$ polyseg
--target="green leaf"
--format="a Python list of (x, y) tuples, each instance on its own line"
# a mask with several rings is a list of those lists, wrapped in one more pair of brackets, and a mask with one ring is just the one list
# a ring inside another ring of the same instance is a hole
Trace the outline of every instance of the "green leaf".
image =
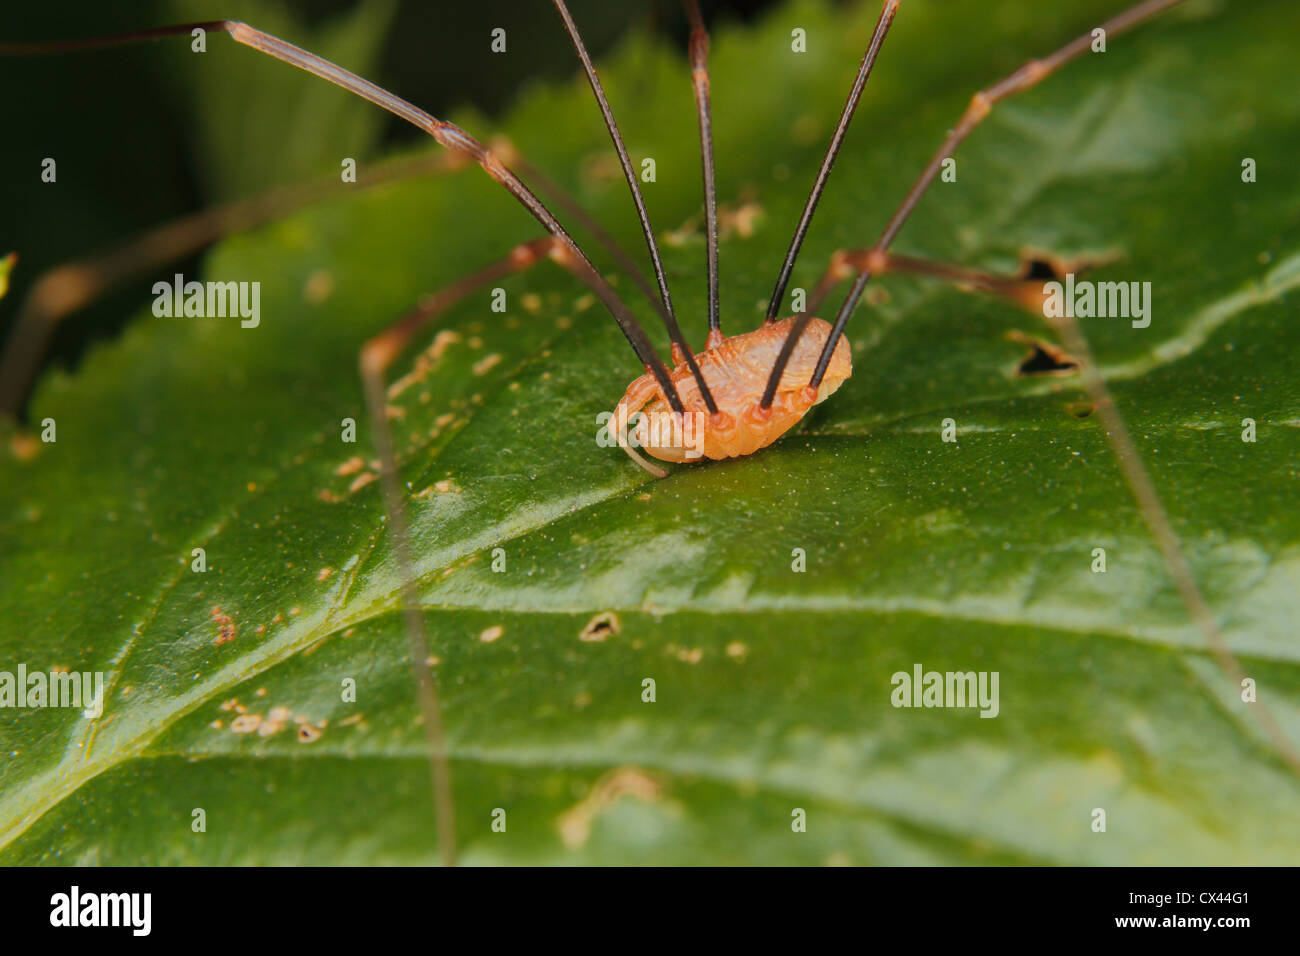
[[(1001, 301), (889, 276), (850, 323), (856, 374), (795, 433), (750, 459), (681, 467), (659, 483), (595, 441), (596, 421), (640, 370), (608, 318), (567, 274), (544, 266), (505, 281), (509, 312), (491, 313), (487, 291), (463, 303), (395, 372), (410, 382), (392, 401), (423, 606), (448, 726), (461, 860), (472, 863), (1293, 863), (1300, 851), (1299, 783), (1261, 729), (1260, 704), (1300, 740), (1300, 517), (1294, 509), (1297, 324), (1286, 320), (1300, 280), (1300, 102), (1285, 82), (1300, 16), (1294, 5), (1189, 3), (998, 108), (958, 154), (957, 182), (937, 183), (900, 236), (897, 251), (1010, 272), (1024, 250), (1115, 258), (1089, 278), (1152, 283), (1152, 324), (1081, 319), (1222, 631), (1262, 702), (1248, 704), (1202, 645), (1093, 417), (1078, 418), (1078, 378), (1019, 378), (1013, 330), (1050, 339), (1041, 322)], [(104, 716), (47, 707), (0, 711), (0, 860), (9, 863), (393, 863), (437, 860), (428, 775), (390, 549), (355, 368), (357, 346), (431, 292), (538, 234), (535, 223), (477, 169), (333, 200), (214, 249), (202, 278), (261, 282), (261, 321), (154, 318), (146, 307), (121, 340), (96, 350), (76, 373), (46, 376), (29, 417), (57, 421), (57, 443), (6, 436), (0, 481), (0, 669), (105, 671)], [(754, 326), (876, 13), (796, 2), (755, 25), (716, 30), (712, 58), (720, 199), (749, 218), (721, 244), (724, 329)], [(882, 55), (801, 257), (793, 284), (810, 289), (834, 248), (868, 245), (976, 89), (1094, 25), (1092, 4), (1000, 3), (906, 4)], [(645, 187), (687, 334), (701, 341), (705, 316), (697, 134), (682, 52), (638, 38), (600, 68), (633, 158), (655, 157), (658, 181)], [(591, 96), (578, 78), (526, 90), (501, 127), (531, 161), (575, 193), (631, 251), (641, 244)], [(892, 675), (924, 670), (998, 672), (1000, 710), (894, 708)], [(284, 725), (269, 736), (231, 732), (238, 706), (266, 721)], [(617, 615), (617, 632), (584, 641), (583, 630), (601, 613)], [(340, 442), (343, 418), (362, 423), (357, 445)], [(792, 28), (807, 30), (808, 54), (790, 52)], [(1258, 183), (1242, 182), (1242, 159), (1257, 161)], [(943, 418), (957, 422), (958, 442), (940, 441)], [(208, 572), (191, 572), (193, 548), (204, 548)], [(807, 833), (791, 832), (795, 808), (807, 811)], [(1107, 572), (1092, 572), (1094, 548), (1106, 549)], [(485, 120), (457, 118), (486, 138)]]

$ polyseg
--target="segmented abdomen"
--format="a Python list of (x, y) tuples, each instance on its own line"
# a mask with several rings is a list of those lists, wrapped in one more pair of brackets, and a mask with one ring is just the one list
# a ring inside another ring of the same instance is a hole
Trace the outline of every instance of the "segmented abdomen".
[(820, 387), (815, 394), (806, 389), (832, 326), (817, 317), (809, 322), (784, 371), (771, 408), (765, 412), (758, 408), (769, 374), (795, 319), (788, 318), (724, 340), (721, 344), (696, 354), (696, 359), (720, 413), (711, 417), (692, 373), (685, 363), (678, 364), (670, 374), (691, 421), (667, 442), (668, 429), (656, 430), (654, 424), (672, 413), (652, 375), (646, 374), (632, 383), (616, 411), (629, 415), (641, 409), (647, 414), (635, 431), (643, 450), (662, 461), (685, 462), (706, 458), (716, 460), (747, 455), (772, 443), (798, 422), (812, 405), (827, 399), (852, 373), (848, 342), (840, 337)]

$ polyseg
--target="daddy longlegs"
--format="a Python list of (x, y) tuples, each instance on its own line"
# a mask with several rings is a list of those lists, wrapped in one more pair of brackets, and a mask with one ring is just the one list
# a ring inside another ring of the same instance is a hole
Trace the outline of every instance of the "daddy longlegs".
[[(999, 103), (1033, 87), (1092, 48), (1093, 30), (979, 91), (906, 193), (877, 240), (868, 247), (836, 251), (801, 314), (778, 319), (795, 264), (860, 99), (903, 0), (885, 0), (775, 280), (765, 319), (754, 331), (728, 336), (722, 332), (718, 274), (719, 219), (713, 154), (708, 35), (697, 0), (683, 0), (690, 24), (689, 59), (699, 127), (705, 216), (708, 334), (703, 351), (693, 352), (679, 326), (656, 238), (636, 174), (599, 76), (564, 0), (553, 0), (603, 117), (640, 222), (656, 283), (653, 289), (622, 250), (568, 197), (509, 147), (497, 150), (344, 68), (240, 21), (216, 20), (162, 27), (109, 37), (39, 44), (0, 44), (0, 54), (62, 53), (207, 32), (226, 32), (234, 41), (329, 81), (422, 129), (450, 153), (478, 164), (538, 221), (548, 235), (516, 246), (506, 257), (437, 291), (412, 312), (366, 342), (359, 351), (359, 367), (380, 470), (382, 494), (402, 583), (403, 610), (427, 737), (441, 857), (448, 864), (455, 860), (450, 775), (436, 684), (425, 662), (428, 653), (393, 442), (386, 414), (386, 373), (419, 333), (455, 303), (494, 281), (549, 260), (576, 276), (607, 308), (645, 370), (620, 399), (608, 424), (610, 437), (647, 472), (662, 478), (668, 473), (639, 455), (634, 444), (661, 461), (694, 461), (678, 443), (657, 442), (645, 425), (656, 417), (696, 416), (702, 430), (701, 457), (714, 460), (749, 455), (777, 440), (852, 375), (845, 327), (871, 278), (892, 272), (909, 273), (1000, 296), (1041, 313), (1041, 283), (890, 253), (889, 248), (949, 157)], [(1242, 669), (1228, 649), (1189, 568), (1171, 524), (1092, 356), (1087, 340), (1072, 316), (1051, 322), (1080, 366), (1082, 379), (1128, 484), (1187, 608), (1229, 679), (1240, 682)], [(556, 216), (514, 170), (520, 169), (592, 230), (644, 293), (665, 326), (671, 344), (672, 368), (666, 366), (633, 314)], [(194, 247), (222, 233), (273, 217), (287, 206), (275, 203), (203, 220), (203, 227), (155, 236), (123, 261), (109, 262), (101, 272), (125, 271), (163, 259), (151, 250), (173, 241)], [(21, 324), (4, 356), (9, 386), (25, 384), (39, 355), (39, 337), (25, 336)], [(1098, 25), (1108, 37), (1118, 36), (1183, 0), (1142, 0)], [(1266, 708), (1255, 710), (1278, 751), (1297, 773), (1300, 758)], [(813, 315), (836, 286), (851, 279), (850, 290), (830, 323)], [(631, 443), (625, 431), (631, 416), (642, 413)], [(55, 322), (68, 307), (48, 308), (45, 321)], [(4, 398), (6, 412), (18, 407), (12, 387)]]

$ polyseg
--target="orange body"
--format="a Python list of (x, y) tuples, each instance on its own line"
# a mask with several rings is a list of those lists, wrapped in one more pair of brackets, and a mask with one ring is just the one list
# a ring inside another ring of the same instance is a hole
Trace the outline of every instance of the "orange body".
[(819, 390), (808, 386), (821, 351), (831, 330), (830, 324), (818, 318), (811, 319), (791, 355), (769, 410), (758, 407), (770, 372), (795, 319), (787, 318), (717, 342), (694, 356), (718, 408), (718, 414), (709, 414), (691, 370), (684, 362), (678, 362), (670, 374), (687, 413), (684, 418), (674, 415), (653, 375), (648, 372), (629, 385), (609, 424), (610, 431), (643, 467), (660, 476), (666, 473), (641, 460), (626, 444), (622, 432), (635, 412), (643, 413), (630, 432), (637, 446), (660, 461), (689, 462), (704, 458), (716, 460), (747, 455), (774, 442), (802, 418), (809, 408), (831, 396), (852, 373), (850, 350), (843, 336), (837, 343)]

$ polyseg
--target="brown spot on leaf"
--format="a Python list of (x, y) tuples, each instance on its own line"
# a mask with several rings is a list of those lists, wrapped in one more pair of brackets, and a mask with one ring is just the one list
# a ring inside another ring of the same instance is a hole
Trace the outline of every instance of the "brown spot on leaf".
[(580, 848), (587, 842), (593, 821), (605, 809), (624, 797), (631, 797), (647, 803), (657, 802), (662, 798), (664, 787), (656, 778), (635, 767), (623, 767), (611, 771), (599, 779), (585, 798), (560, 816), (557, 823), (562, 841), (570, 850)]
[(364, 465), (363, 459), (359, 456), (354, 456), (339, 465), (335, 470), (335, 475), (340, 476), (348, 476), (356, 473), (362, 469)]
[(621, 627), (618, 616), (613, 612), (603, 612), (594, 616), (582, 630), (579, 634), (579, 640), (586, 642), (603, 642), (608, 636), (620, 634)]
[(416, 360), (412, 371), (393, 382), (389, 387), (387, 393), (389, 398), (395, 398), (412, 385), (423, 380), (440, 362), (449, 347), (462, 339), (461, 334), (452, 330), (443, 329), (436, 334), (432, 343)]
[(318, 269), (311, 274), (306, 281), (303, 292), (305, 300), (312, 304), (320, 304), (327, 300), (332, 294), (334, 287), (334, 281), (331, 273), (326, 270)]
[(11, 448), (16, 459), (20, 461), (29, 461), (35, 458), (41, 448), (42, 443), (32, 433), (18, 432), (11, 437)]
[(256, 732), (261, 723), (261, 716), (257, 714), (241, 714), (231, 722), (230, 728), (233, 733), (240, 734), (247, 734)]
[(234, 640), (237, 635), (237, 629), (231, 617), (223, 612), (220, 607), (214, 606), (211, 610), (210, 614), (218, 629), (218, 636), (213, 640), (214, 645), (219, 646)]
[(757, 222), (761, 219), (764, 213), (762, 206), (755, 201), (746, 201), (736, 205), (723, 205), (719, 211), (719, 229), (721, 238), (727, 238), (733, 233), (742, 239), (749, 239), (754, 233)]

